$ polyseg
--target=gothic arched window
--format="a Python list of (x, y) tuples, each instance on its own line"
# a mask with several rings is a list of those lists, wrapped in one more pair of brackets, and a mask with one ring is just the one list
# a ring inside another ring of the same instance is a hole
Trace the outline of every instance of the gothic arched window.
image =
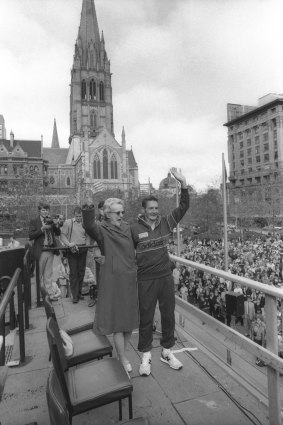
[(93, 178), (96, 179), (101, 179), (101, 173), (100, 160), (98, 156), (96, 155), (94, 159), (93, 166)]
[(95, 112), (93, 111), (91, 111), (90, 116), (90, 127), (94, 129), (97, 127), (96, 116)]
[(103, 177), (104, 179), (108, 179), (108, 153), (106, 149), (104, 149), (103, 152)]
[(90, 67), (93, 68), (94, 66), (94, 52), (92, 49), (90, 52)]
[(99, 85), (99, 90), (100, 100), (104, 101), (104, 85), (102, 81), (101, 81)]
[(111, 168), (111, 179), (117, 179), (118, 177), (117, 169), (118, 171), (117, 162), (115, 155), (112, 155), (111, 160), (111, 164), (110, 162)]
[(89, 88), (90, 92), (90, 98), (91, 100), (96, 99), (96, 84), (94, 79), (91, 79)]
[(81, 96), (84, 101), (86, 98), (86, 81), (84, 80), (82, 80), (81, 85)]

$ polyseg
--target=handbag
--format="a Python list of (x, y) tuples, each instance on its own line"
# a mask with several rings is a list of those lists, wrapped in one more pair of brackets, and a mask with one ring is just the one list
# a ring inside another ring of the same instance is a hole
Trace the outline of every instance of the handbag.
[(67, 358), (72, 356), (74, 351), (73, 344), (71, 337), (69, 336), (65, 330), (61, 329), (59, 329), (59, 332), (62, 340), (64, 351), (65, 357)]

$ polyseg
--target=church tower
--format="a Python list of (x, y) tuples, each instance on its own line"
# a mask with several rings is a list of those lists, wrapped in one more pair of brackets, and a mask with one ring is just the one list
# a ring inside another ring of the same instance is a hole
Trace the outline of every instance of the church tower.
[(113, 119), (112, 89), (111, 84), (110, 62), (107, 57), (103, 33), (100, 36), (95, 7), (94, 0), (83, 0), (79, 30), (76, 42), (71, 73), (70, 116), (70, 143), (74, 136), (95, 137), (101, 130), (106, 129), (114, 138)]

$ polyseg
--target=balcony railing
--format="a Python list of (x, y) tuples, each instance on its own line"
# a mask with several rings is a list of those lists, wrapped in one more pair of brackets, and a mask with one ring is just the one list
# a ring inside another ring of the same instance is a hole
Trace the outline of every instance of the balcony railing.
[[(258, 290), (265, 294), (266, 331), (266, 348), (259, 346), (249, 339), (239, 333), (228, 328), (220, 322), (217, 327), (217, 331), (222, 333), (229, 332), (229, 337), (232, 338), (233, 342), (241, 346), (264, 362), (267, 367), (267, 385), (268, 393), (269, 415), (271, 425), (277, 425), (281, 424), (280, 390), (279, 381), (279, 372), (283, 373), (283, 361), (278, 355), (277, 315), (277, 298), (283, 300), (283, 290), (258, 282), (223, 271), (172, 255), (169, 255), (171, 259), (185, 266), (195, 268), (209, 274), (223, 278), (223, 279), (237, 283), (243, 286)], [(185, 311), (190, 312), (193, 307), (187, 302), (176, 297), (176, 303)], [(195, 309), (194, 314), (203, 315), (207, 318), (207, 314)]]

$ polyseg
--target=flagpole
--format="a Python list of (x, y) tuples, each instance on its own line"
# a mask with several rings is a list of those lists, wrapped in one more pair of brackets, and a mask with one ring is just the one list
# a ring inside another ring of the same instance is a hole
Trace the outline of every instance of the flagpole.
[[(180, 229), (179, 222), (176, 227), (177, 245), (177, 256), (180, 256)], [(176, 206), (178, 209), (179, 203), (179, 183), (176, 179), (175, 184), (176, 182)]]
[(227, 176), (224, 157), (224, 153), (222, 153), (222, 180), (223, 200), (223, 211), (224, 231), (224, 257), (225, 271), (228, 271), (228, 247), (227, 226), (227, 199), (226, 186)]

